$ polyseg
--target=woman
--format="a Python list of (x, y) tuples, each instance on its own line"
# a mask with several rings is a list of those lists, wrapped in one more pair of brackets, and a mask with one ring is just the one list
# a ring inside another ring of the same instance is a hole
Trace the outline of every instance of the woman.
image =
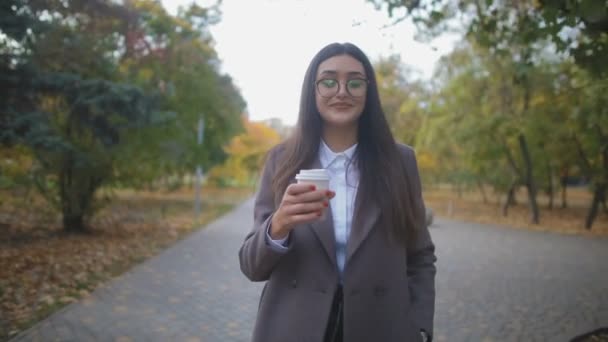
[[(261, 342), (384, 341), (430, 341), (433, 329), (435, 261), (434, 248), (425, 221), (420, 181), (414, 152), (411, 148), (395, 142), (381, 108), (374, 70), (365, 54), (354, 45), (333, 43), (323, 48), (311, 61), (303, 82), (298, 123), (293, 136), (271, 150), (268, 155), (254, 209), (254, 228), (247, 236), (239, 252), (241, 270), (251, 281), (267, 281), (261, 296), (252, 340)], [(300, 169), (326, 168), (331, 176), (329, 192), (308, 185), (295, 183), (294, 177)]]

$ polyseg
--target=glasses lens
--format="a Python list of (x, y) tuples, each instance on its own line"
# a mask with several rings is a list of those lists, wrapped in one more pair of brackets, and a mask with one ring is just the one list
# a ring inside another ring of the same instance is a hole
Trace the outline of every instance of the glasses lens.
[(331, 97), (337, 94), (338, 90), (338, 84), (337, 80), (331, 79), (323, 79), (319, 81), (318, 80), (317, 87), (318, 91), (321, 96), (326, 97)]
[(365, 95), (367, 83), (366, 84), (365, 80), (359, 79), (352, 79), (347, 82), (347, 89), (350, 95), (354, 97), (360, 97)]

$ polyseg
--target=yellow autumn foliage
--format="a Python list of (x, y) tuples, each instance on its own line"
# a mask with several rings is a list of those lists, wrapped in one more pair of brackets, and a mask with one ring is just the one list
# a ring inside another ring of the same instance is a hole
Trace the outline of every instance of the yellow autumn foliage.
[(251, 184), (257, 177), (262, 166), (266, 152), (280, 141), (280, 136), (274, 129), (263, 123), (259, 122), (254, 122), (244, 119), (243, 125), (245, 128), (245, 132), (234, 137), (229, 144), (224, 149), (229, 156), (223, 164), (212, 168), (208, 174), (207, 182), (214, 185), (224, 186), (245, 185)]
[(427, 151), (419, 151), (421, 152), (417, 152), (417, 158), (418, 166), (421, 172), (424, 171), (429, 171), (431, 172), (436, 170), (438, 166), (437, 160), (436, 159), (432, 154)]
[(29, 149), (21, 145), (17, 145), (12, 147), (0, 147), (0, 177), (4, 177), (8, 179), (14, 180), (24, 176), (28, 173), (32, 166), (33, 161), (33, 157)]

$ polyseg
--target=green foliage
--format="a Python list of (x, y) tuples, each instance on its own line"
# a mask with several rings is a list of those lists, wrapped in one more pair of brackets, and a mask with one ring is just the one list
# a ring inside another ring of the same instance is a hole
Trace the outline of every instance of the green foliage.
[(538, 44), (544, 45), (548, 42), (552, 43), (555, 50), (573, 57), (580, 66), (587, 69), (594, 75), (604, 77), (608, 75), (608, 68), (605, 62), (608, 58), (608, 2), (601, 0), (582, 0), (578, 1), (564, 0), (543, 1), (539, 0), (488, 0), (484, 1), (472, 0), (453, 1), (449, 0), (405, 1), (381, 0), (367, 0), (380, 8), (386, 8), (389, 15), (400, 20), (410, 17), (420, 30), (419, 37), (432, 38), (444, 32), (463, 16), (468, 24), (465, 28), (468, 36), (481, 46), (487, 47), (494, 53), (505, 55), (514, 55), (525, 65), (531, 56), (526, 50)]
[[(175, 17), (168, 14), (157, 1), (131, 1), (124, 4), (101, 0), (92, 1), (80, 0), (67, 2), (51, 0), (25, 2), (10, 0), (0, 5), (0, 88), (3, 96), (0, 100), (0, 142), (12, 150), (24, 145), (36, 160), (27, 171), (32, 182), (51, 203), (62, 212), (66, 229), (83, 230), (88, 216), (98, 207), (94, 200), (96, 190), (105, 185), (143, 185), (168, 174), (182, 174), (193, 169), (198, 162), (209, 168), (226, 158), (222, 148), (241, 128), (240, 116), (245, 104), (230, 78), (219, 73), (219, 63), (206, 27), (219, 19), (216, 7), (208, 9), (193, 5)], [(206, 119), (205, 144), (198, 147), (195, 138), (196, 123), (201, 115)]]
[[(460, 18), (465, 18), (465, 40), (460, 47), (442, 59), (434, 78), (430, 103), (425, 109), (424, 119), (417, 134), (416, 148), (424, 153), (427, 164), (438, 168), (430, 171), (436, 180), (468, 185), (474, 181), (492, 185), (497, 191), (505, 192), (514, 184), (526, 184), (534, 193), (535, 183), (548, 192), (555, 192), (558, 177), (575, 176), (591, 181), (591, 189), (604, 192), (608, 184), (608, 117), (605, 93), (608, 70), (608, 2), (595, 0), (516, 1), (438, 0), (403, 2), (387, 0), (369, 0), (379, 8), (387, 6), (389, 14), (398, 21), (409, 18), (418, 26), (420, 38), (432, 38), (444, 32)], [(605, 197), (604, 193), (596, 193), (596, 199)]]
[(398, 56), (392, 56), (376, 62), (374, 68), (376, 72), (377, 81), (384, 111), (392, 131), (397, 140), (410, 145), (414, 144), (419, 130), (425, 117), (425, 112), (424, 107), (428, 100), (428, 96), (429, 92), (425, 85), (420, 81), (413, 80), (413, 72), (403, 66)]
[[(166, 174), (182, 174), (191, 172), (198, 163), (206, 170), (221, 162), (226, 158), (223, 148), (234, 135), (242, 131), (240, 116), (246, 104), (234, 86), (229, 76), (219, 74), (218, 67), (220, 63), (211, 46), (212, 42), (204, 24), (217, 21), (217, 14), (210, 9), (204, 9), (195, 5), (180, 11), (177, 17), (170, 16), (158, 3), (147, 1), (140, 1), (133, 4), (136, 8), (147, 11), (148, 15), (140, 16), (138, 32), (134, 36), (150, 36), (155, 45), (162, 46), (162, 50), (153, 50), (160, 58), (152, 58), (148, 55), (140, 56), (134, 47), (138, 46), (135, 41), (120, 63), (120, 68), (130, 81), (149, 89), (159, 89), (164, 95), (163, 107), (176, 113), (174, 120), (166, 124), (151, 130), (141, 130), (133, 133), (130, 144), (126, 148), (123, 181), (147, 182)], [(196, 130), (200, 117), (205, 120), (204, 144), (198, 147), (196, 139)], [(131, 165), (135, 162), (140, 165), (134, 171)], [(133, 173), (146, 175), (142, 177), (134, 177)]]

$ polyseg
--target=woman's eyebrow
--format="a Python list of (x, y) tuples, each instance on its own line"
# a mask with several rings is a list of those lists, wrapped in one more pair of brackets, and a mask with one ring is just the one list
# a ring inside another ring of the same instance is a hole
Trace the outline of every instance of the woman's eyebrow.
[(337, 73), (336, 71), (330, 70), (325, 70), (323, 71), (322, 71), (318, 74), (322, 75), (325, 74), (336, 75)]
[[(324, 70), (318, 74), (322, 75), (325, 74), (333, 75), (337, 75), (338, 73), (337, 71), (333, 70)], [(357, 71), (349, 71), (351, 72), (347, 72), (347, 75), (351, 76), (355, 75), (356, 76), (361, 76), (365, 77), (365, 74), (362, 73)]]

